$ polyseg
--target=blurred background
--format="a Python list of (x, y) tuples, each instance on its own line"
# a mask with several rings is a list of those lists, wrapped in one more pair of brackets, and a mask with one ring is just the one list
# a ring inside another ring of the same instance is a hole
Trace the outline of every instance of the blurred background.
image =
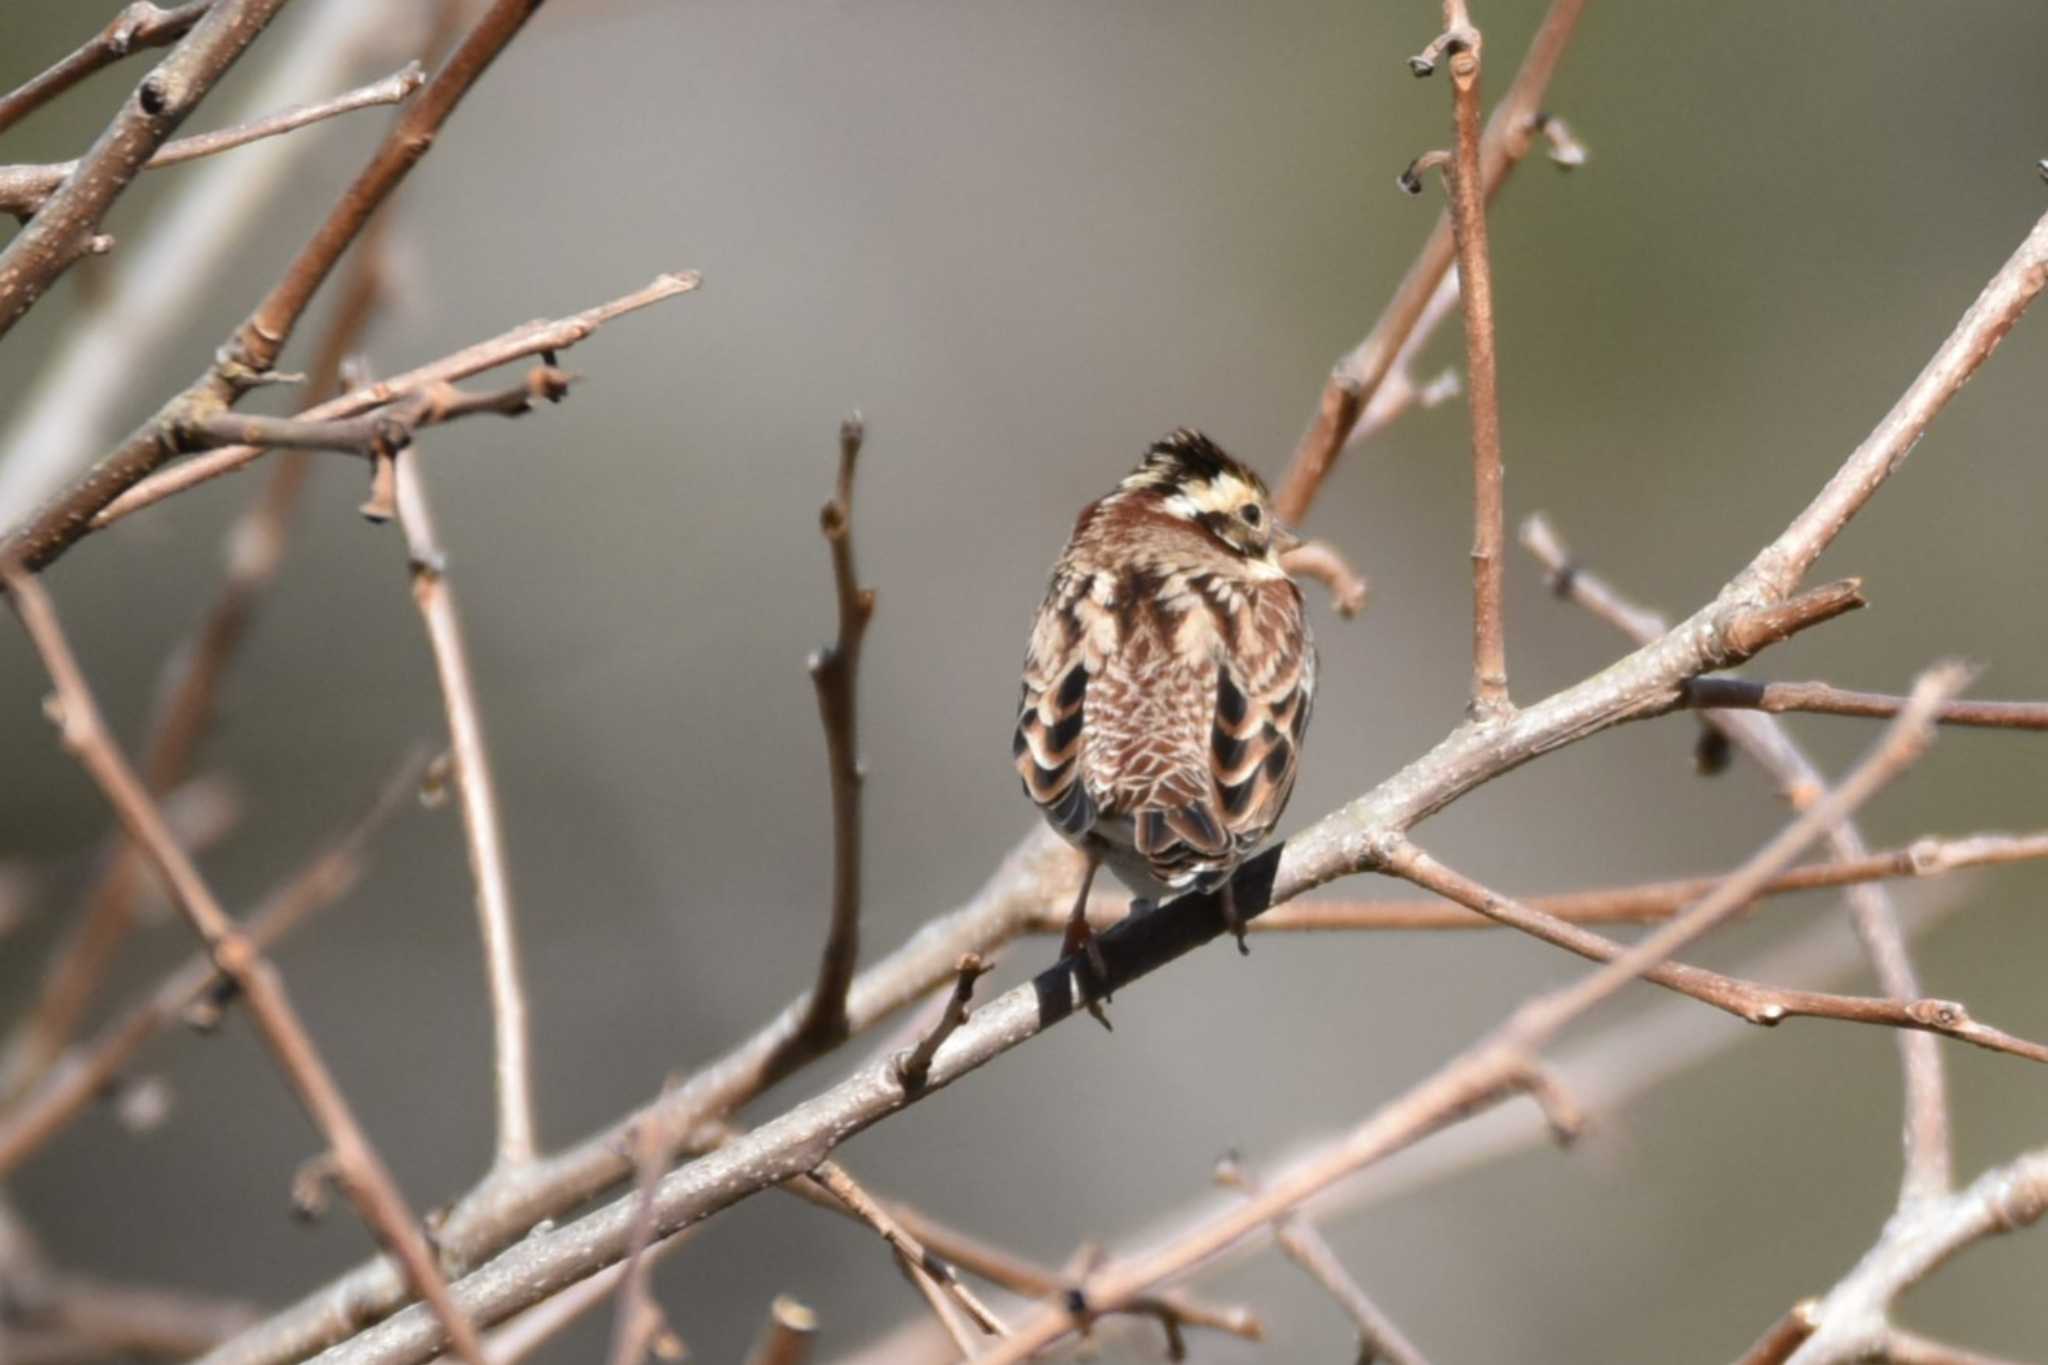
[[(550, 4), (458, 112), (397, 202), (398, 297), (367, 346), (382, 373), (695, 267), (703, 291), (617, 322), (562, 361), (589, 378), (559, 409), (435, 430), (420, 443), (478, 667), (532, 981), (544, 1138), (580, 1138), (750, 1032), (812, 978), (831, 859), (823, 747), (803, 658), (833, 630), (831, 587), (816, 521), (849, 409), (869, 424), (856, 515), (861, 574), (880, 594), (864, 673), (868, 961), (968, 896), (1033, 820), (1006, 753), (1025, 628), (1070, 521), (1168, 427), (1191, 423), (1277, 476), (1335, 359), (1363, 336), (1433, 222), (1441, 196), (1398, 194), (1395, 174), (1448, 135), (1448, 89), (1403, 65), (1439, 28), (1437, 5)], [(1885, 6), (1593, 3), (1549, 97), (1593, 157), (1570, 177), (1532, 156), (1492, 213), (1510, 519), (1544, 508), (1587, 562), (1651, 605), (1689, 611), (1786, 522), (1881, 415), (2048, 203), (2033, 163), (2048, 152), (2048, 11), (2028, 0)], [(1560, 1152), (1542, 1147), (1326, 1226), (1358, 1280), (1437, 1361), (1727, 1360), (1800, 1296), (1831, 1285), (1874, 1238), (1896, 1190), (1900, 1132), (1894, 1039), (1881, 1031), (1808, 1021), (1738, 1037)], [(1212, 1200), (1210, 1163), (1234, 1146), (1256, 1167), (1355, 1121), (1579, 963), (1518, 936), (1261, 937), (1247, 960), (1220, 943), (1116, 998), (1116, 1033), (1066, 1026), (849, 1144), (846, 1163), (881, 1191), (1051, 1263), (1091, 1238), (1115, 1249)], [(360, 519), (361, 469), (328, 462), (204, 756), (241, 791), (242, 820), (203, 866), (232, 906), (248, 906), (356, 810), (402, 749), (443, 729), (398, 533)], [(99, 1110), (18, 1173), (6, 1192), (63, 1265), (278, 1304), (294, 1299), (370, 1249), (346, 1211), (304, 1228), (287, 1217), (287, 1180), (318, 1143), (239, 1015), (213, 1040), (175, 1033), (145, 1054), (174, 1101), (168, 1121), (139, 1137)], [(2043, 389), (2048, 320), (2023, 323), (1819, 568), (1865, 577), (1872, 607), (1768, 655), (1759, 674), (1897, 691), (1937, 656), (1980, 662), (1982, 695), (2048, 696)], [(280, 951), (295, 998), (367, 1125), (418, 1206), (465, 1190), (490, 1153), (488, 1021), (459, 822), (452, 807), (401, 816), (357, 892)], [(1371, 611), (1344, 623), (1314, 594), (1325, 684), (1289, 822), (1297, 828), (1392, 772), (1460, 719), (1470, 648), (1468, 425), (1461, 403), (1413, 414), (1340, 465), (1308, 523), (1373, 578)], [(1694, 777), (1684, 717), (1606, 734), (1488, 786), (1423, 828), (1422, 842), (1475, 876), (1517, 893), (1734, 866), (1785, 816), (1755, 770)], [(749, 1200), (661, 1265), (656, 1289), (697, 1360), (739, 1359), (777, 1291), (818, 1309), (826, 1358), (924, 1310), (868, 1232), (777, 1196)], [(113, 723), (136, 738), (160, 667), (212, 595), (224, 530), (257, 483), (225, 479), (80, 545), (48, 578)], [(0, 1001), (25, 1006), (110, 819), (39, 713), (44, 676), (14, 630), (0, 631), (0, 857), (46, 872), (40, 908), (0, 942)], [(199, 370), (329, 205), (385, 124), (373, 111), (295, 137), (288, 180), (106, 411), (89, 444), (102, 448)], [(1964, 898), (1918, 950), (1928, 988), (2023, 1036), (2048, 1036), (2046, 871), (2024, 867), (1899, 896)], [(1871, 841), (2048, 824), (2040, 739), (1957, 731), (1867, 812)], [(1910, 1325), (1992, 1352), (2048, 1352), (2048, 1233), (1977, 1247), (1904, 1302)], [(1267, 1254), (1200, 1282), (1264, 1315), (1271, 1345), (1192, 1337), (1199, 1361), (1349, 1360), (1347, 1321), (1296, 1269)], [(2048, 1136), (2048, 1079), (2024, 1062), (1948, 1045), (1964, 1175)], [(1619, 654), (1608, 630), (1555, 601), (1517, 548), (1507, 604), (1513, 691), (1533, 700)], [(114, 6), (11, 0), (0, 15), (0, 89), (68, 52)], [(144, 69), (131, 60), (8, 134), (9, 161), (75, 156)], [(7, 341), (0, 425), (18, 415), (90, 293), (71, 279)], [(300, 34), (356, 0), (302, 0), (187, 127), (227, 124)], [(1844, 911), (1826, 895), (1784, 902), (1697, 954), (1723, 966)], [(1489, 95), (1506, 85), (1542, 7), (1482, 4)], [(175, 920), (133, 941), (105, 1002), (128, 998), (190, 949)], [(108, 223), (138, 241), (194, 168), (149, 175)], [(1875, 733), (1864, 721), (1802, 718), (1794, 729), (1834, 773)], [(756, 1119), (818, 1089), (866, 1050), (859, 1043), (765, 1099)], [(399, 26), (314, 99), (405, 60)], [(1002, 985), (1052, 960), (1050, 940), (1009, 948)], [(603, 1315), (543, 1358), (592, 1359)], [(1657, 1000), (1641, 987), (1588, 1025), (1600, 1031)], [(1454, 323), (1421, 368), (1463, 363)], [(1741, 1032), (1701, 1007), (1697, 1037)]]

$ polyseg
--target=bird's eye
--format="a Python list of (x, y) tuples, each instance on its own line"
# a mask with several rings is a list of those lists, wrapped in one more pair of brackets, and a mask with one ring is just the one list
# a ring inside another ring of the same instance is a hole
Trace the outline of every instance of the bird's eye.
[(1261, 508), (1255, 503), (1245, 505), (1240, 509), (1239, 514), (1243, 521), (1250, 526), (1256, 527), (1260, 525), (1262, 518)]

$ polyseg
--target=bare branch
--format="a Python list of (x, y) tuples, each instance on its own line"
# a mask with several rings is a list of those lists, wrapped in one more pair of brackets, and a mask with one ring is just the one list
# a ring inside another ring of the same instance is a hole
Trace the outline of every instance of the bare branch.
[(0, 99), (0, 133), (93, 74), (140, 49), (170, 45), (184, 35), (206, 11), (212, 0), (200, 0), (166, 9), (143, 0), (127, 5), (98, 33), (71, 54)]
[[(400, 103), (425, 82), (424, 70), (415, 62), (390, 76), (325, 101), (298, 105), (266, 117), (211, 133), (174, 140), (161, 147), (142, 169), (158, 169), (213, 155), (361, 109)], [(77, 160), (62, 163), (0, 167), (0, 212), (25, 220), (39, 212), (52, 194), (80, 167)]]
[(537, 1142), (528, 1005), (502, 827), (481, 716), (458, 611), (418, 460), (409, 456), (396, 465), (396, 506), (406, 537), (413, 593), (433, 654), (451, 740), (456, 781), (486, 965), (493, 1024), (496, 1127), (494, 1171), (524, 1165), (535, 1157)]
[(796, 1044), (817, 1054), (835, 1045), (848, 1035), (847, 996), (857, 967), (861, 885), (861, 789), (864, 776), (857, 743), (857, 687), (861, 650), (875, 604), (875, 590), (858, 585), (852, 542), (852, 498), (855, 469), (865, 436), (862, 421), (856, 414), (841, 423), (837, 490), (821, 511), (821, 530), (830, 551), (838, 611), (838, 638), (814, 654), (809, 663), (827, 743), (833, 818), (833, 879), (829, 927), (806, 1022)]
[(610, 1365), (640, 1365), (650, 1348), (663, 1360), (680, 1360), (685, 1352), (650, 1290), (652, 1262), (649, 1253), (654, 1240), (653, 1191), (670, 1158), (670, 1149), (650, 1124), (636, 1134), (635, 1158), (638, 1169), (635, 1225), (622, 1279), (609, 1357)]
[[(649, 285), (617, 299), (561, 319), (529, 323), (392, 378), (355, 389), (300, 413), (300, 420), (312, 422), (354, 417), (419, 393), (432, 386), (456, 381), (523, 358), (569, 349), (615, 318), (698, 288), (701, 279), (693, 272), (660, 275)], [(167, 468), (135, 485), (95, 515), (88, 529), (98, 530), (194, 485), (237, 470), (267, 453), (267, 446), (241, 445), (214, 450)]]
[(950, 1035), (966, 1021), (974, 987), (979, 978), (992, 968), (978, 954), (969, 953), (962, 956), (957, 968), (958, 974), (954, 989), (937, 1024), (921, 1038), (913, 1049), (899, 1057), (897, 1064), (898, 1074), (907, 1089), (921, 1088), (929, 1072), (932, 1058)]
[(141, 83), (70, 175), (0, 252), (0, 339), (34, 306), (52, 282), (81, 255), (103, 216), (136, 175), (281, 8), (285, 0), (217, 0)]
[[(1275, 1220), (1274, 1235), (1283, 1252), (1313, 1278), (1351, 1318), (1360, 1338), (1358, 1365), (1384, 1361), (1389, 1365), (1427, 1365), (1427, 1361), (1399, 1329), (1364, 1293), (1315, 1226), (1295, 1211)], [(1254, 1194), (1260, 1184), (1232, 1153), (1219, 1163), (1216, 1173), (1218, 1183)]]
[(475, 1328), (454, 1302), (422, 1232), (384, 1164), (361, 1129), (285, 993), (282, 978), (228, 916), (167, 827), (161, 814), (105, 727), (41, 584), (27, 574), (11, 573), (6, 581), (8, 592), (57, 689), (58, 718), (64, 743), (98, 784), (133, 839), (157, 868), (219, 969), (248, 1001), (263, 1037), (330, 1148), (351, 1197), (366, 1220), (402, 1260), (414, 1289), (429, 1303), (457, 1352), (471, 1365), (485, 1365)]
[[(839, 1164), (829, 1160), (821, 1163), (809, 1177), (879, 1235), (896, 1255), (906, 1274), (929, 1294), (931, 1288), (950, 1301), (983, 1333), (1000, 1336), (1008, 1331), (1002, 1321), (961, 1282), (951, 1266), (935, 1256)], [(973, 1355), (974, 1342), (963, 1343), (963, 1353)]]
[(1321, 583), (1330, 592), (1333, 607), (1340, 616), (1353, 619), (1364, 611), (1370, 592), (1368, 581), (1354, 570), (1334, 546), (1325, 541), (1315, 540), (1305, 542), (1286, 552), (1282, 559), (1283, 566), (1289, 574)]
[[(216, 999), (227, 985), (209, 953), (201, 952), (170, 975), (155, 989), (104, 1029), (81, 1057), (67, 1061), (24, 1097), (0, 1111), (0, 1179), (5, 1177), (106, 1091), (143, 1045), (202, 1003)], [(425, 764), (424, 754), (414, 754), (401, 764), (364, 815), (267, 899), (248, 922), (244, 932), (257, 953), (268, 953), (282, 938), (314, 914), (341, 899), (361, 876), (371, 838), (416, 788)]]
[[(1904, 846), (1870, 853), (1855, 859), (1814, 863), (1792, 869), (1768, 881), (1759, 898), (1894, 878), (1931, 878), (1974, 867), (2048, 859), (2048, 831), (2021, 835), (1987, 833), (1953, 838), (1924, 837)], [(1275, 906), (1247, 927), (1261, 933), (1453, 930), (1495, 928), (1503, 922), (1454, 902), (1435, 898), (1403, 900), (1307, 900)], [(1725, 874), (1579, 890), (1522, 898), (1522, 903), (1566, 923), (1578, 925), (1658, 923), (1710, 892)], [(1090, 927), (1101, 933), (1127, 916), (1129, 898), (1105, 895), (1091, 901)], [(1033, 914), (1029, 932), (1043, 935), (1063, 932), (1069, 907), (1049, 902)]]
[[(1821, 682), (1761, 682), (1725, 677), (1691, 679), (1684, 688), (1685, 703), (1698, 709), (1751, 709), (1773, 714), (1806, 713), (1872, 718), (1890, 718), (1900, 713), (1907, 699), (1899, 696), (1843, 689)], [(1944, 725), (2037, 731), (2048, 730), (2048, 702), (1958, 701), (1942, 707), (1935, 720)]]
[[(1444, 213), (1365, 340), (1338, 363), (1324, 389), (1317, 418), (1299, 442), (1275, 500), (1275, 510), (1283, 522), (1299, 526), (1363, 413), (1368, 410), (1453, 262), (1454, 245), (1449, 213)], [(1530, 134), (1547, 89), (1575, 29), (1585, 0), (1553, 0), (1514, 78), (1490, 120), (1481, 146), (1479, 182), (1488, 201), (1497, 193), (1530, 145)]]
[(815, 1313), (785, 1294), (776, 1298), (771, 1306), (769, 1320), (760, 1339), (747, 1359), (747, 1365), (804, 1365), (809, 1360), (817, 1326)]

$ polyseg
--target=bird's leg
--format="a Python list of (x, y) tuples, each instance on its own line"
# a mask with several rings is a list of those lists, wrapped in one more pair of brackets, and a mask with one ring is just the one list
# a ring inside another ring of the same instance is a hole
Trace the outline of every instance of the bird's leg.
[(1220, 907), (1227, 930), (1234, 935), (1241, 956), (1249, 956), (1249, 949), (1246, 939), (1246, 922), (1239, 914), (1235, 902), (1233, 881), (1225, 881), (1220, 889)]
[[(1097, 986), (1107, 980), (1107, 967), (1098, 940), (1087, 919), (1088, 900), (1094, 877), (1100, 866), (1100, 856), (1089, 851), (1081, 879), (1079, 890), (1068, 919), (1062, 942), (1061, 955), (1063, 959), (1084, 950)], [(1106, 1030), (1112, 1027), (1099, 1003), (1092, 999), (1085, 1003), (1089, 1012)]]

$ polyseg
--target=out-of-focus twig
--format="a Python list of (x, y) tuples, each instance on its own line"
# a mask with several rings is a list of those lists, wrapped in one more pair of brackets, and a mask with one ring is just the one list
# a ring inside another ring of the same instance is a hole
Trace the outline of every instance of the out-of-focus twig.
[(804, 1365), (809, 1360), (817, 1329), (817, 1319), (812, 1311), (789, 1296), (776, 1297), (771, 1306), (769, 1318), (762, 1335), (747, 1358), (747, 1365)]

